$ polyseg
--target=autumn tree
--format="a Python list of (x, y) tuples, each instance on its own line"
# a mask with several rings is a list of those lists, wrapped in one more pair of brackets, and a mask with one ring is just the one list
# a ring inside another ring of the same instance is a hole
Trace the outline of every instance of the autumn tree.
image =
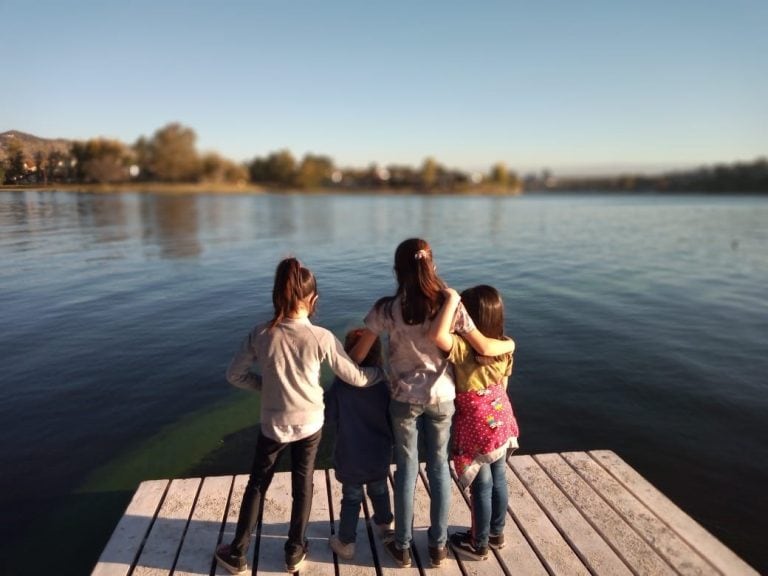
[(141, 157), (143, 164), (139, 165), (141, 169), (146, 171), (147, 175), (151, 178), (167, 182), (188, 182), (197, 180), (200, 173), (200, 160), (195, 146), (196, 140), (195, 131), (178, 123), (171, 123), (156, 131), (152, 138), (147, 141), (141, 141), (141, 148), (137, 145), (137, 156)]
[(128, 167), (131, 159), (129, 149), (120, 141), (101, 138), (97, 138), (82, 142), (75, 142), (72, 147), (72, 154), (76, 162), (76, 175), (81, 182), (108, 183), (124, 181), (128, 179)]
[(295, 182), (297, 186), (304, 188), (315, 188), (320, 186), (329, 182), (334, 168), (332, 160), (327, 156), (306, 154), (303, 159), (296, 173)]
[(201, 180), (205, 182), (219, 183), (224, 182), (245, 182), (248, 178), (248, 169), (242, 165), (225, 158), (214, 152), (203, 155), (200, 161), (200, 172)]
[(495, 184), (506, 187), (509, 181), (509, 173), (506, 165), (502, 162), (498, 162), (492, 166), (490, 172), (489, 177), (489, 181)]

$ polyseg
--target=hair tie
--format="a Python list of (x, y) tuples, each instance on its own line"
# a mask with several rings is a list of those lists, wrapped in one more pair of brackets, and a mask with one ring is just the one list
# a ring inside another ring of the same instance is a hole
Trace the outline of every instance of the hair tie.
[(428, 253), (425, 249), (420, 249), (415, 253), (414, 258), (417, 260), (427, 259), (428, 257)]

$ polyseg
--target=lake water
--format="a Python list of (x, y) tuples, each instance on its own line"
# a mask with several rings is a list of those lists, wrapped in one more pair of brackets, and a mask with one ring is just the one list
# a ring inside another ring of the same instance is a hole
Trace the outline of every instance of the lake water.
[(256, 396), (229, 387), (222, 376), (227, 362), (253, 323), (270, 317), (273, 271), (282, 256), (296, 255), (317, 274), (321, 299), (316, 321), (341, 335), (360, 321), (377, 297), (394, 292), (392, 262), (395, 245), (409, 236), (429, 239), (441, 276), (458, 290), (481, 282), (496, 286), (505, 298), (507, 331), (519, 343), (510, 391), (520, 423), (522, 453), (596, 449), (614, 450), (692, 516), (761, 571), (768, 571), (768, 553), (764, 550), (768, 462), (768, 197), (574, 195), (470, 198), (374, 195), (102, 195), (26, 191), (0, 193), (0, 419), (2, 426), (0, 489), (2, 573), (20, 574), (18, 554), (34, 554), (37, 567), (57, 565), (56, 574), (87, 574), (140, 479), (244, 471), (250, 466)]

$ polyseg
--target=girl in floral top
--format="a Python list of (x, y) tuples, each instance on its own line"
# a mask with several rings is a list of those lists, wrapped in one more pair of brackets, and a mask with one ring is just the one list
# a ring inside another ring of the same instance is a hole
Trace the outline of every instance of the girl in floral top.
[(508, 450), (517, 448), (518, 427), (506, 389), (513, 362), (511, 353), (490, 358), (477, 356), (473, 349), (461, 336), (451, 332), (451, 324), (461, 302), (480, 331), (489, 337), (503, 339), (503, 304), (499, 293), (491, 286), (481, 285), (464, 291), (460, 296), (452, 289), (445, 289), (445, 301), (430, 334), (439, 348), (448, 354), (447, 359), (454, 365), (456, 392), (452, 455), (460, 483), (464, 487), (470, 487), (472, 514), (471, 530), (452, 534), (448, 541), (457, 552), (474, 559), (488, 558), (488, 546), (503, 547), (508, 494), (505, 475)]

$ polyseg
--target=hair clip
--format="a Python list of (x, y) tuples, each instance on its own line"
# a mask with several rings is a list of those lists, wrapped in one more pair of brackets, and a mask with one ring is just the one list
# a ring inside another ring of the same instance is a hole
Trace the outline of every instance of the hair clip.
[(414, 257), (416, 260), (420, 260), (428, 258), (428, 253), (425, 249), (420, 249), (415, 253)]

